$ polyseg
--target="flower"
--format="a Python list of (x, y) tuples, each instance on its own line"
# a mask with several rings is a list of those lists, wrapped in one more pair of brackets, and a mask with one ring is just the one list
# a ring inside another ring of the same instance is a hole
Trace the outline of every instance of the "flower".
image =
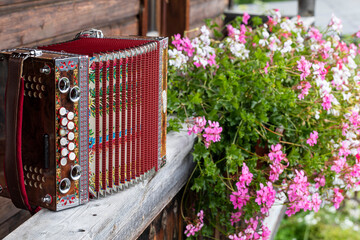
[(269, 62), (266, 62), (266, 65), (264, 69), (265, 74), (269, 74), (268, 73)]
[(307, 144), (311, 145), (309, 146), (314, 146), (316, 143), (317, 145), (318, 133), (317, 131), (312, 131), (314, 132), (310, 133), (310, 137), (311, 138), (307, 139)]
[(192, 126), (188, 128), (188, 135), (191, 135), (192, 133), (197, 134), (202, 132), (207, 122), (206, 121), (205, 117), (204, 116), (202, 117), (198, 117), (194, 118), (195, 122), (196, 123)]
[(334, 206), (337, 210), (339, 208), (340, 204), (344, 198), (341, 193), (341, 190), (338, 188), (334, 188), (333, 191), (334, 191), (334, 195), (333, 200)]
[(247, 25), (248, 23), (248, 21), (250, 18), (249, 14), (246, 12), (244, 12), (243, 17), (242, 19), (243, 23)]
[(302, 55), (300, 61), (297, 61), (298, 65), (297, 66), (299, 71), (302, 72), (300, 76), (300, 79), (303, 80), (309, 75), (310, 75), (310, 69), (312, 64), (308, 61), (304, 59), (306, 58), (303, 56)]
[(197, 219), (196, 219), (194, 224), (192, 223), (188, 224), (184, 233), (187, 237), (194, 236), (196, 232), (200, 231), (202, 228), (204, 224), (203, 225), (203, 221), (204, 213), (201, 209), (197, 215)]
[(261, 182), (260, 185), (260, 191), (259, 189), (256, 193), (256, 197), (255, 201), (258, 205), (262, 206), (261, 209), (261, 213), (265, 214), (268, 213), (269, 209), (271, 208), (275, 201), (275, 197), (276, 193), (275, 190), (274, 190), (271, 182), (266, 182), (267, 186), (264, 186)]

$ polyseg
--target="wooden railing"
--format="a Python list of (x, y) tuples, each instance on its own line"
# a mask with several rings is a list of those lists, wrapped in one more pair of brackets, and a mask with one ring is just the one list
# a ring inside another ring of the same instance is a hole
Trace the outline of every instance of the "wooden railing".
[(5, 239), (83, 239), (136, 239), (146, 228), (173, 198), (185, 184), (191, 173), (194, 166), (190, 152), (193, 146), (194, 138), (184, 131), (179, 133), (174, 132), (170, 132), (167, 137), (167, 164), (155, 174), (144, 181), (125, 190), (103, 198), (92, 200), (88, 204), (78, 207), (58, 212), (52, 212), (45, 209), (40, 211), (29, 219), (6, 237)]

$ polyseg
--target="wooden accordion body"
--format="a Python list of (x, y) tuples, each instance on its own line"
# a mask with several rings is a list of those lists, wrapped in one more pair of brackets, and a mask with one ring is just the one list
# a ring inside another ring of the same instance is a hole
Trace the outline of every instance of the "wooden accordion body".
[[(21, 148), (23, 179), (18, 171), (19, 182), (23, 181), (30, 206), (44, 207), (56, 211), (86, 203), (90, 196), (99, 197), (125, 188), (145, 178), (148, 174), (158, 170), (166, 162), (166, 110), (167, 38), (125, 38), (121, 39), (107, 38), (80, 37), (72, 41), (37, 48), (38, 56), (29, 56), (24, 60), (22, 74), (24, 86), (21, 137)], [(2, 163), (8, 164), (4, 152), (7, 135), (5, 138), (5, 93), (8, 79), (9, 59), (15, 54), (28, 52), (32, 49), (14, 49), (0, 52), (0, 97), (0, 174), (1, 196), (13, 197), (7, 183), (9, 174)]]

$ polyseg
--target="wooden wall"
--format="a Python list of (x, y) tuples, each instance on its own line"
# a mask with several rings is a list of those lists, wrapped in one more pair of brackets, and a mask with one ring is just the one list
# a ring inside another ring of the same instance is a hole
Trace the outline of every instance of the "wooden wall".
[(139, 25), (138, 16), (140, 8), (140, 0), (36, 0), (0, 0), (0, 49), (22, 46), (32, 46), (57, 42), (71, 39), (79, 32), (85, 29), (96, 28), (103, 30), (105, 35), (134, 35), (139, 33)]

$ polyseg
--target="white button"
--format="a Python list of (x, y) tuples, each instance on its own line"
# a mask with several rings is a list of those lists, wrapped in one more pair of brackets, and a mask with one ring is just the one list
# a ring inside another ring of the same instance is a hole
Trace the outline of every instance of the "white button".
[(66, 118), (61, 118), (60, 122), (62, 126), (66, 126), (68, 123), (68, 119)]
[(73, 130), (75, 126), (74, 122), (70, 121), (69, 121), (67, 125), (67, 127), (69, 130)]
[(60, 163), (63, 167), (64, 166), (67, 164), (67, 158), (63, 157), (65, 158), (61, 158)]
[(68, 149), (69, 151), (73, 151), (75, 148), (75, 144), (72, 142), (71, 141), (68, 145)]
[(66, 134), (66, 130), (62, 128), (61, 128), (59, 132), (60, 136), (65, 136)]
[(70, 141), (74, 140), (75, 137), (74, 132), (69, 132), (67, 136), (68, 140)]
[(74, 118), (74, 113), (72, 112), (68, 112), (67, 117), (68, 120), (73, 120)]
[(72, 151), (69, 155), (69, 159), (72, 161), (75, 160), (76, 156), (77, 155), (73, 152)]
[(67, 112), (68, 111), (64, 108), (66, 107), (62, 107), (59, 109), (59, 113), (61, 116), (65, 116)]
[(64, 137), (63, 136), (60, 140), (60, 143), (62, 146), (66, 146), (68, 144), (68, 140)]
[(67, 156), (69, 152), (67, 148), (62, 148), (61, 153), (61, 155), (65, 157), (66, 156)]

